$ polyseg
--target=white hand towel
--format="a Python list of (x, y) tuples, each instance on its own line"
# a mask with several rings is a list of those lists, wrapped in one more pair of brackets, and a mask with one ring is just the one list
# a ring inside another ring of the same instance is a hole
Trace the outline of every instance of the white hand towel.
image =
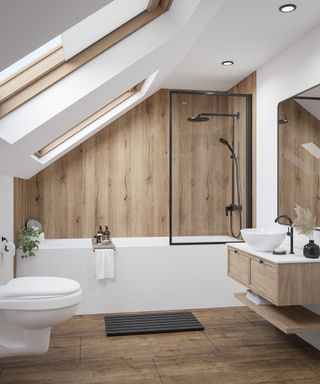
[(96, 273), (96, 278), (97, 280), (109, 278), (114, 278), (114, 250), (112, 249), (96, 249), (95, 251)]

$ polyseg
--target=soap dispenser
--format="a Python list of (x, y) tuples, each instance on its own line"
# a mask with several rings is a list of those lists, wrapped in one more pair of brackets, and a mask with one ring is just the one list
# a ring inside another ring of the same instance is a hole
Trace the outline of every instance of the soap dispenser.
[(108, 241), (110, 241), (110, 232), (107, 225), (106, 227), (105, 225), (105, 229), (103, 233), (103, 234)]
[(103, 234), (102, 225), (99, 225), (99, 227), (97, 233), (97, 243), (101, 243)]

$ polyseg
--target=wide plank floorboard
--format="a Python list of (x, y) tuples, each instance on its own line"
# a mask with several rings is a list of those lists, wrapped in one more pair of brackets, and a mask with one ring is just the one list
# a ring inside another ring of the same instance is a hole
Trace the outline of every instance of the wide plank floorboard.
[(48, 353), (46, 354), (31, 356), (23, 356), (4, 358), (0, 359), (0, 368), (17, 367), (26, 367), (48, 365), (52, 365), (57, 366), (59, 363), (74, 362), (80, 363), (80, 338), (76, 338), (72, 338), (60, 339), (51, 339)]
[(103, 315), (76, 316), (53, 329), (48, 354), (36, 356), (28, 356), (0, 359), (0, 384), (131, 384), (139, 383), (154, 384), (298, 384), (320, 384), (320, 352), (295, 335), (286, 335), (246, 308), (232, 308), (197, 310), (193, 312), (206, 328), (204, 332), (185, 332), (161, 334), (138, 335), (119, 337), (106, 337), (105, 332)]

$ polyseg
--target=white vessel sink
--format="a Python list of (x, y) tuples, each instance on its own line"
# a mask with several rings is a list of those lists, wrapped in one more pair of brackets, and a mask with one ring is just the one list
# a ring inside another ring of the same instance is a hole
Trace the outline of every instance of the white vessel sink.
[(247, 228), (241, 230), (242, 237), (251, 248), (257, 251), (270, 252), (274, 250), (279, 247), (284, 240), (287, 234), (287, 230), (282, 228), (276, 229), (252, 228)]

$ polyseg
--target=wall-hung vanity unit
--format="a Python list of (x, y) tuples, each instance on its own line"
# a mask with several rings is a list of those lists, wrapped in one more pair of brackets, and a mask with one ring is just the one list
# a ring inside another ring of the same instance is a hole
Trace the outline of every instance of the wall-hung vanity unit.
[(269, 252), (260, 252), (252, 250), (244, 243), (228, 245), (228, 276), (242, 284), (252, 291), (270, 302), (270, 305), (257, 305), (247, 298), (245, 293), (236, 293), (235, 297), (268, 321), (286, 333), (292, 333), (316, 331), (320, 331), (320, 316), (303, 307), (302, 305), (315, 304), (320, 303), (320, 259), (307, 259), (300, 255), (287, 255), (283, 256), (275, 255)]
[[(304, 307), (310, 305), (320, 305), (320, 259), (307, 259), (302, 254), (302, 250), (297, 250), (295, 255), (274, 255), (270, 252), (259, 252), (252, 250), (246, 243), (228, 244), (228, 276), (242, 284), (250, 290), (270, 302), (270, 305), (259, 305), (250, 300), (245, 293), (235, 293), (235, 297), (275, 326), (287, 333), (320, 332), (320, 316)], [(280, 102), (278, 106), (278, 215), (286, 214), (294, 219), (296, 204), (310, 209), (317, 218), (316, 225), (320, 227), (320, 134), (320, 85), (312, 88)], [(314, 310), (316, 306), (308, 308)]]

